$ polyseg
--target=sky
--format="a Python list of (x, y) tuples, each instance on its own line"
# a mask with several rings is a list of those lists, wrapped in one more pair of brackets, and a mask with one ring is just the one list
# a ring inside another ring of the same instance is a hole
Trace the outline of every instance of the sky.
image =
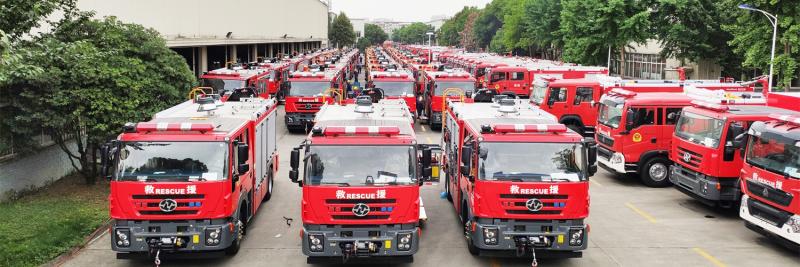
[(338, 13), (342, 10), (349, 18), (363, 18), (374, 19), (381, 18), (392, 19), (397, 21), (417, 22), (415, 21), (425, 22), (429, 21), (434, 16), (438, 16), (442, 15), (450, 17), (459, 11), (465, 6), (476, 6), (482, 8), (492, 0), (332, 0), (332, 11)]

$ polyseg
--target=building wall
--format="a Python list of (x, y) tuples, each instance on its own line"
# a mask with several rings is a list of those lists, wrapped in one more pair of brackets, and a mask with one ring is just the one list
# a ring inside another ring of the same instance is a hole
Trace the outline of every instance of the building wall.
[(138, 23), (158, 30), (171, 44), (180, 44), (179, 40), (186, 39), (207, 40), (211, 45), (214, 40), (226, 40), (226, 34), (231, 31), (233, 40), (269, 40), (282, 39), (285, 34), (287, 38), (304, 40), (327, 38), (327, 5), (319, 0), (272, 0), (268, 1), (250, 0), (167, 0), (78, 0), (79, 9), (96, 11), (98, 16), (116, 16), (125, 21)]
[[(21, 191), (30, 190), (42, 187), (65, 176), (74, 171), (67, 155), (57, 145), (52, 145), (41, 150), (32, 155), (28, 155), (5, 162), (0, 163), (0, 202), (6, 201), (14, 196)], [(76, 147), (75, 142), (70, 142), (67, 146), (75, 151)]]
[[(643, 44), (638, 44), (632, 43), (630, 48), (626, 49), (625, 62), (626, 60), (626, 70), (622, 76), (627, 78), (650, 79), (662, 79), (675, 80), (679, 78), (678, 72), (673, 71), (679, 67), (685, 67), (690, 69), (686, 74), (688, 79), (717, 79), (721, 77), (722, 68), (712, 60), (703, 59), (697, 62), (687, 61), (682, 62), (675, 58), (664, 58), (659, 55), (662, 49), (656, 40), (650, 40)], [(620, 74), (619, 67), (619, 55), (618, 51), (612, 51), (613, 56), (612, 61), (612, 73), (616, 74)]]
[(364, 37), (365, 24), (368, 23), (366, 19), (355, 18), (351, 18), (350, 20), (354, 30), (358, 38)]

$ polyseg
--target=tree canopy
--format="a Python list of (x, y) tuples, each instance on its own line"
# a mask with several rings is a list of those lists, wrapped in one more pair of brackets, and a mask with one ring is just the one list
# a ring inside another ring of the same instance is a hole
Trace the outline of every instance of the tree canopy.
[(341, 12), (333, 21), (331, 24), (330, 35), (330, 41), (332, 45), (339, 47), (348, 46), (353, 46), (356, 42), (356, 35), (351, 22), (344, 12)]
[[(11, 44), (10, 52), (19, 57), (15, 64), (10, 64), (0, 69), (0, 77), (6, 77), (0, 84), (0, 96), (9, 102), (0, 109), (4, 116), (0, 117), (0, 126), (9, 130), (14, 139), (14, 145), (23, 148), (34, 148), (30, 138), (44, 131), (67, 153), (75, 168), (92, 183), (97, 174), (95, 162), (97, 150), (102, 143), (119, 133), (122, 125), (127, 122), (147, 121), (154, 113), (182, 101), (189, 89), (196, 84), (196, 79), (183, 58), (167, 47), (164, 39), (154, 30), (135, 24), (124, 23), (113, 17), (93, 20), (91, 13), (72, 11), (49, 32), (37, 36), (29, 41), (16, 41)], [(67, 145), (71, 140), (77, 144), (77, 151), (68, 149)]]
[(449, 46), (453, 46), (461, 44), (462, 38), (465, 33), (464, 30), (469, 17), (479, 12), (476, 7), (469, 7), (465, 6), (462, 10), (455, 14), (452, 18), (445, 21), (439, 29), (436, 37), (440, 45)]
[(364, 34), (364, 38), (370, 43), (368, 44), (377, 45), (381, 44), (388, 39), (388, 35), (383, 29), (378, 26), (374, 24), (365, 24)]
[(392, 40), (401, 42), (406, 43), (428, 43), (428, 37), (427, 33), (435, 31), (433, 27), (427, 24), (419, 22), (416, 22), (411, 24), (403, 26), (399, 29), (395, 30), (392, 35)]

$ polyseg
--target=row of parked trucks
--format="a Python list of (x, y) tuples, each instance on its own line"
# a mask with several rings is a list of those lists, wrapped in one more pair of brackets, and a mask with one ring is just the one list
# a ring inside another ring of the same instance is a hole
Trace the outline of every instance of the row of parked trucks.
[[(480, 255), (507, 252), (535, 259), (537, 252), (577, 258), (588, 245), (589, 180), (599, 166), (614, 173), (637, 173), (647, 186), (672, 186), (708, 204), (738, 208), (748, 227), (788, 244), (800, 244), (800, 114), (796, 106), (800, 94), (771, 92), (754, 92), (759, 82), (739, 83), (701, 80), (639, 81), (607, 77), (607, 69), (485, 54), (473, 54), (442, 48), (388, 44), (365, 51), (366, 88), (356, 91), (346, 86), (361, 58), (358, 50), (322, 50), (293, 59), (270, 60), (212, 71), (201, 77), (212, 92), (202, 90), (190, 100), (156, 114), (151, 121), (125, 125), (122, 133), (103, 148), (102, 172), (112, 180), (110, 200), (112, 248), (120, 258), (144, 253), (158, 260), (161, 252), (237, 252), (248, 225), (263, 203), (270, 199), (278, 167), (276, 122), (279, 100), (285, 100), (287, 128), (307, 131), (308, 137), (291, 152), (289, 178), (302, 187), (302, 252), (313, 262), (324, 260), (378, 259), (409, 260), (417, 252), (426, 215), (418, 189), (428, 182), (442, 181), (444, 194), (461, 220), (469, 252)], [(441, 144), (418, 144), (414, 131), (415, 120), (423, 120), (442, 132)], [(507, 88), (527, 88), (527, 95)]]

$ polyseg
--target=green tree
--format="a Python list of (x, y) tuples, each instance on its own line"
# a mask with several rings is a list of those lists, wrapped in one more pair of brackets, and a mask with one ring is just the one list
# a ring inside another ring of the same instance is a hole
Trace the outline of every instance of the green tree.
[(361, 51), (365, 51), (367, 47), (371, 46), (372, 45), (369, 40), (365, 37), (361, 37), (363, 38), (359, 38), (356, 44), (356, 48), (357, 48)]
[[(66, 21), (62, 21), (54, 31), (36, 38), (36, 40), (15, 45), (13, 53), (21, 55), (19, 63), (0, 70), (9, 78), (0, 84), (0, 96), (12, 98), (2, 111), (4, 115), (0, 121), (3, 127), (11, 130), (15, 141), (27, 139), (43, 129), (68, 155), (74, 168), (80, 172), (91, 185), (97, 175), (96, 152), (101, 143), (118, 133), (124, 123), (148, 120), (154, 113), (181, 101), (188, 90), (197, 82), (182, 57), (167, 47), (165, 42), (155, 30), (145, 28), (139, 25), (123, 23), (111, 16), (102, 20), (91, 19), (91, 14), (83, 13)], [(71, 137), (79, 149), (74, 152), (66, 147), (69, 142), (65, 137)]]
[(445, 21), (437, 32), (437, 39), (440, 45), (449, 46), (453, 46), (461, 44), (463, 36), (463, 32), (468, 19), (471, 15), (480, 11), (475, 7), (470, 7), (466, 6), (451, 18)]
[(522, 23), (523, 31), (520, 42), (525, 45), (529, 46), (530, 52), (530, 56), (534, 54), (534, 49), (539, 51), (542, 55), (542, 58), (555, 59), (559, 58), (560, 54), (560, 48), (563, 47), (563, 41), (560, 32), (560, 24), (561, 0), (533, 0), (525, 2)]
[(476, 19), (473, 31), (478, 46), (484, 48), (488, 48), (495, 36), (497, 31), (503, 26), (503, 21), (506, 2), (510, 0), (493, 0), (480, 12), (480, 16)]
[(75, 0), (2, 0), (0, 3), (0, 31), (3, 31), (13, 39), (17, 39), (30, 32), (32, 28), (39, 27), (47, 16), (58, 10), (74, 10), (75, 6)]
[(508, 52), (507, 47), (506, 49), (505, 44), (503, 41), (503, 29), (502, 27), (495, 32), (495, 34), (489, 44), (488, 49), (490, 52), (499, 53), (504, 53)]
[(415, 43), (423, 43), (427, 44), (428, 40), (427, 32), (433, 32), (434, 28), (426, 23), (416, 22), (411, 24), (403, 26), (394, 33), (393, 34), (393, 40), (399, 41), (399, 42), (412, 44)]
[(338, 47), (348, 46), (355, 44), (356, 40), (356, 35), (351, 22), (344, 12), (342, 12), (332, 21), (330, 29), (330, 42), (334, 45)]
[(383, 29), (378, 26), (374, 24), (365, 24), (364, 35), (369, 44), (375, 45), (379, 45), (388, 39), (388, 35)]
[(562, 0), (561, 24), (560, 28), (564, 43), (563, 57), (564, 61), (593, 65), (604, 65), (609, 47), (619, 51), (621, 61), (624, 62), (624, 49), (632, 42), (643, 43), (652, 36), (650, 32), (650, 26), (649, 13), (646, 2), (642, 1), (620, 0), (598, 1), (570, 0)]
[[(749, 2), (754, 7), (778, 16), (778, 28), (774, 66), (776, 84), (788, 88), (791, 84), (792, 79), (797, 78), (798, 66), (798, 60), (800, 60), (800, 5), (797, 1), (781, 0), (754, 0)], [(759, 69), (766, 74), (769, 70), (771, 46), (773, 28), (768, 19), (762, 13), (743, 10), (735, 10), (732, 16), (737, 20), (730, 24), (723, 25), (723, 29), (733, 34), (733, 39), (728, 42), (735, 53), (743, 57), (742, 66)], [(719, 4), (733, 11), (740, 1), (726, 0)]]
[(735, 55), (727, 43), (733, 39), (733, 35), (723, 30), (722, 25), (735, 22), (735, 15), (730, 6), (720, 5), (716, 0), (657, 0), (650, 4), (653, 33), (663, 48), (661, 54), (666, 57), (673, 57), (683, 60), (699, 61), (705, 59), (711, 59), (723, 67), (723, 73), (727, 76), (732, 76), (740, 74), (741, 57)]
[(523, 19), (525, 2), (530, 0), (508, 0), (503, 10), (503, 20), (502, 35), (501, 39), (505, 48), (510, 51), (528, 48), (527, 47), (531, 45), (526, 42), (521, 42), (522, 34), (524, 30)]

